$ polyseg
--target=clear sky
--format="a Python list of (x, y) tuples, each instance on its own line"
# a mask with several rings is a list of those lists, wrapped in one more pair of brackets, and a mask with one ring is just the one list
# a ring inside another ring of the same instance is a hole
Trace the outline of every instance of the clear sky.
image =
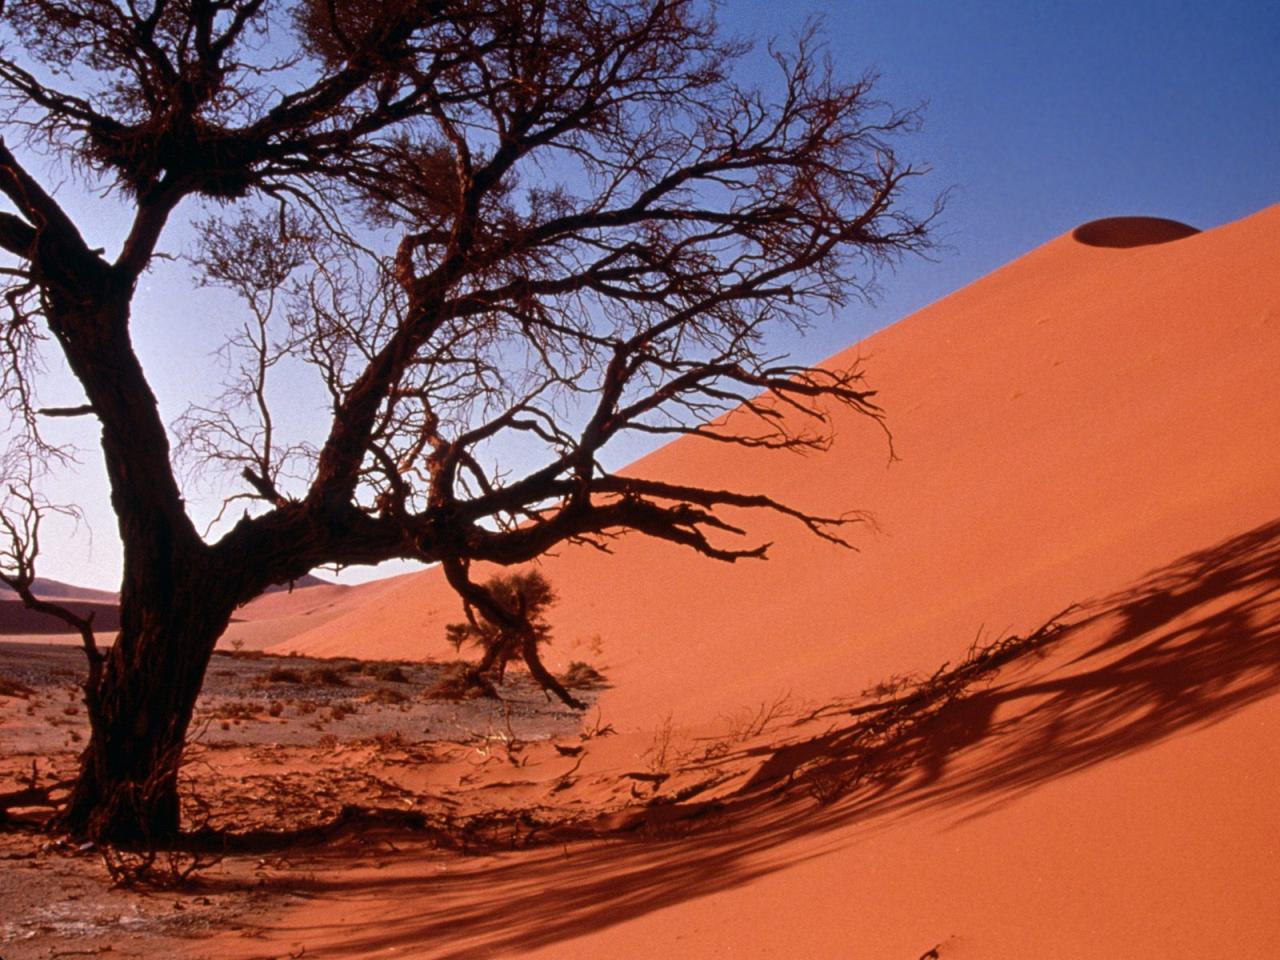
[[(1280, 14), (1274, 4), (1255, 0), (1205, 2), (1064, 0), (842, 2), (838, 0), (724, 0), (720, 16), (727, 29), (747, 36), (790, 35), (811, 15), (821, 15), (834, 62), (852, 77), (871, 67), (881, 73), (881, 94), (898, 106), (926, 101), (925, 128), (904, 145), (904, 153), (933, 167), (924, 191), (954, 191), (938, 235), (947, 245), (930, 261), (911, 261), (883, 281), (884, 293), (875, 305), (856, 304), (787, 347), (797, 360), (818, 361), (1083, 222), (1110, 215), (1161, 215), (1207, 229), (1280, 201)], [(201, 315), (232, 308), (230, 302), (193, 289), (180, 266), (158, 267), (138, 303), (135, 338), (169, 421), (181, 413), (193, 385), (209, 381), (219, 325)], [(119, 548), (92, 437), (81, 434), (84, 466), (51, 490), (56, 497), (82, 503), (93, 537), (50, 529), (40, 574), (89, 586), (115, 588), (119, 575)], [(120, 220), (108, 202), (64, 187), (61, 196), (103, 232), (101, 243), (113, 248)], [(79, 402), (70, 386), (62, 397), (55, 386), (44, 402)], [(184, 244), (180, 229), (169, 248)]]

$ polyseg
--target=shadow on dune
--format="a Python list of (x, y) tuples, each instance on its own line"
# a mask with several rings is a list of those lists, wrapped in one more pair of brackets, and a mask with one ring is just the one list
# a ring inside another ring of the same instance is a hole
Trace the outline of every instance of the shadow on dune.
[[(424, 859), (419, 876), (326, 877), (323, 870), (300, 890), (320, 897), (379, 904), (377, 930), (335, 922), (328, 930), (298, 929), (293, 936), (336, 942), (342, 955), (405, 946), (454, 960), (519, 952), (580, 936), (670, 905), (737, 887), (798, 862), (790, 840), (856, 824), (875, 831), (885, 815), (900, 818), (925, 809), (963, 818), (981, 813), (1051, 780), (1214, 723), (1280, 689), (1280, 520), (1159, 568), (1129, 590), (1090, 605), (1081, 618), (994, 662), (982, 680), (945, 688), (919, 722), (894, 728), (870, 747), (864, 733), (869, 708), (844, 709), (845, 729), (826, 728), (822, 736), (788, 744), (774, 752), (771, 775), (719, 810), (716, 828), (691, 830), (677, 839), (619, 840), (513, 854), (487, 862)], [(805, 786), (817, 772), (844, 787), (831, 803), (817, 804)], [(830, 845), (851, 843), (849, 836), (829, 836)], [(290, 938), (287, 923), (276, 935)]]
[(964, 696), (938, 715), (915, 745), (922, 755), (915, 779), (903, 786), (891, 803), (955, 805), (974, 801), (987, 810), (1047, 781), (1216, 722), (1280, 689), (1280, 522), (1273, 522), (1159, 569), (1129, 590), (1092, 605), (1088, 616), (1071, 627), (1082, 650), (1042, 674), (1003, 683)]

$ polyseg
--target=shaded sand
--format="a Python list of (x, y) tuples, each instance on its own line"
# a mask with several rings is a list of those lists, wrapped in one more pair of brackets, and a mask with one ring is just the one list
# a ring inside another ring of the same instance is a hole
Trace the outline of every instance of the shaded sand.
[(1198, 229), (1176, 221), (1151, 217), (1114, 217), (1101, 219), (1084, 224), (1072, 231), (1071, 237), (1079, 242), (1094, 246), (1118, 248), (1127, 248), (1174, 241), (1199, 233)]
[[(758, 730), (669, 743), (670, 780), (609, 822), (631, 832), (515, 853), (487, 848), (462, 858), (413, 842), (396, 857), (373, 851), (317, 854), (294, 865), (307, 879), (281, 879), (281, 889), (305, 902), (215, 944), (214, 955), (244, 957), (395, 955), (450, 958), (647, 956), (712, 957), (919, 957), (935, 947), (940, 958), (1271, 957), (1280, 946), (1280, 926), (1272, 905), (1280, 874), (1274, 815), (1280, 790), (1280, 523), (1270, 523), (1180, 558), (1063, 618), (1064, 626), (934, 709), (926, 700), (908, 712), (924, 721), (878, 741), (865, 735), (866, 707), (857, 697), (808, 711), (787, 705)], [(542, 755), (484, 789), (491, 804), (586, 803), (608, 810), (626, 770), (653, 768), (653, 748), (625, 735), (585, 743), (591, 769)], [(448, 773), (436, 773), (442, 797), (455, 796)], [(551, 787), (564, 776), (579, 777), (566, 791)]]

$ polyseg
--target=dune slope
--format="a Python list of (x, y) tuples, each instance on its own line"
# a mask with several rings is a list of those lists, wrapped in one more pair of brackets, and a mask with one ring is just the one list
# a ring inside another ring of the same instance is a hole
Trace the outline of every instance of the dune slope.
[[(1280, 788), (1280, 399), (1273, 380), (1280, 363), (1280, 206), (1205, 233), (1138, 217), (1104, 221), (1056, 240), (831, 360), (864, 363), (889, 415), (900, 460), (889, 467), (875, 426), (837, 417), (838, 445), (825, 457), (769, 456), (680, 440), (634, 465), (635, 472), (713, 485), (751, 486), (812, 510), (869, 509), (877, 524), (855, 533), (859, 553), (837, 550), (772, 517), (752, 517), (752, 536), (774, 541), (770, 562), (725, 566), (634, 537), (621, 541), (613, 558), (567, 547), (544, 565), (562, 593), (556, 656), (597, 660), (615, 684), (601, 699), (604, 717), (639, 743), (669, 715), (689, 750), (739, 711), (789, 692), (813, 708), (884, 678), (959, 661), (974, 638), (1029, 631), (1074, 603), (1061, 638), (976, 686), (878, 764), (889, 769), (827, 805), (806, 798), (750, 804), (716, 829), (621, 844), (591, 844), (459, 861), (409, 860), (327, 878), (265, 933), (275, 949), (343, 957), (393, 951), (409, 956), (998, 958), (1273, 957), (1280, 949), (1280, 844), (1274, 827)], [(457, 607), (430, 571), (290, 642), (310, 651), (416, 654)], [(804, 760), (780, 728), (773, 747), (746, 751), (765, 776), (803, 775)]]
[[(594, 659), (616, 683), (603, 702), (609, 718), (640, 726), (668, 713), (691, 724), (753, 701), (786, 693), (819, 698), (904, 672), (927, 669), (959, 652), (979, 632), (1029, 628), (1068, 604), (1103, 595), (1169, 559), (1272, 519), (1280, 498), (1280, 459), (1270, 454), (1280, 416), (1280, 394), (1270, 382), (1280, 359), (1280, 284), (1271, 253), (1280, 241), (1280, 207), (1243, 221), (1199, 235), (1154, 219), (1123, 218), (1086, 225), (1106, 246), (1064, 236), (831, 359), (831, 365), (862, 364), (887, 413), (899, 461), (890, 464), (884, 437), (873, 423), (835, 411), (836, 445), (828, 454), (808, 456), (737, 450), (689, 438), (672, 443), (631, 467), (638, 474), (761, 491), (817, 512), (870, 511), (875, 523), (851, 532), (857, 553), (816, 540), (796, 524), (761, 514), (741, 517), (753, 541), (773, 541), (768, 561), (723, 565), (666, 544), (630, 537), (617, 544), (614, 557), (567, 546), (541, 563), (561, 593), (551, 660)], [(332, 654), (361, 650), (381, 656), (448, 656), (442, 626), (458, 616), (459, 605), (435, 570), (399, 580), (395, 590), (286, 642), (291, 649)]]

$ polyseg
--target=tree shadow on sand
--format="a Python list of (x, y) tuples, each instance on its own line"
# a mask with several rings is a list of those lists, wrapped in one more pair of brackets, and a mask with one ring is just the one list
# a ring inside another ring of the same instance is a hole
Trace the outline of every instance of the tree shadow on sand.
[[(1280, 522), (1274, 522), (1158, 569), (1130, 590), (1092, 605), (1088, 616), (1072, 627), (1085, 649), (1039, 676), (1004, 682), (962, 698), (941, 713), (918, 745), (925, 755), (920, 774), (901, 799), (911, 804), (979, 801), (986, 810), (1044, 782), (1225, 719), (1239, 709), (1275, 693), (1280, 684)], [(983, 748), (980, 764), (959, 763), (968, 748)]]
[[(1280, 520), (1159, 568), (1129, 590), (1091, 604), (1072, 621), (973, 651), (964, 663), (876, 703), (832, 705), (809, 716), (824, 728), (820, 736), (799, 735), (769, 752), (741, 792), (723, 804), (685, 807), (688, 821), (671, 816), (648, 823), (648, 837), (525, 851), (483, 861), (451, 860), (445, 871), (428, 855), (415, 875), (401, 869), (340, 877), (321, 868), (309, 884), (287, 883), (290, 891), (346, 902), (332, 926), (289, 929), (288, 917), (270, 935), (296, 944), (315, 937), (349, 955), (400, 946), (451, 960), (515, 953), (581, 936), (670, 905), (730, 889), (799, 862), (789, 839), (827, 834), (830, 843), (807, 844), (806, 851), (850, 842), (829, 831), (855, 824), (874, 831), (886, 816), (899, 818), (926, 810), (964, 818), (987, 811), (1049, 781), (1217, 722), (1280, 689)], [(377, 927), (358, 921), (364, 903)]]

